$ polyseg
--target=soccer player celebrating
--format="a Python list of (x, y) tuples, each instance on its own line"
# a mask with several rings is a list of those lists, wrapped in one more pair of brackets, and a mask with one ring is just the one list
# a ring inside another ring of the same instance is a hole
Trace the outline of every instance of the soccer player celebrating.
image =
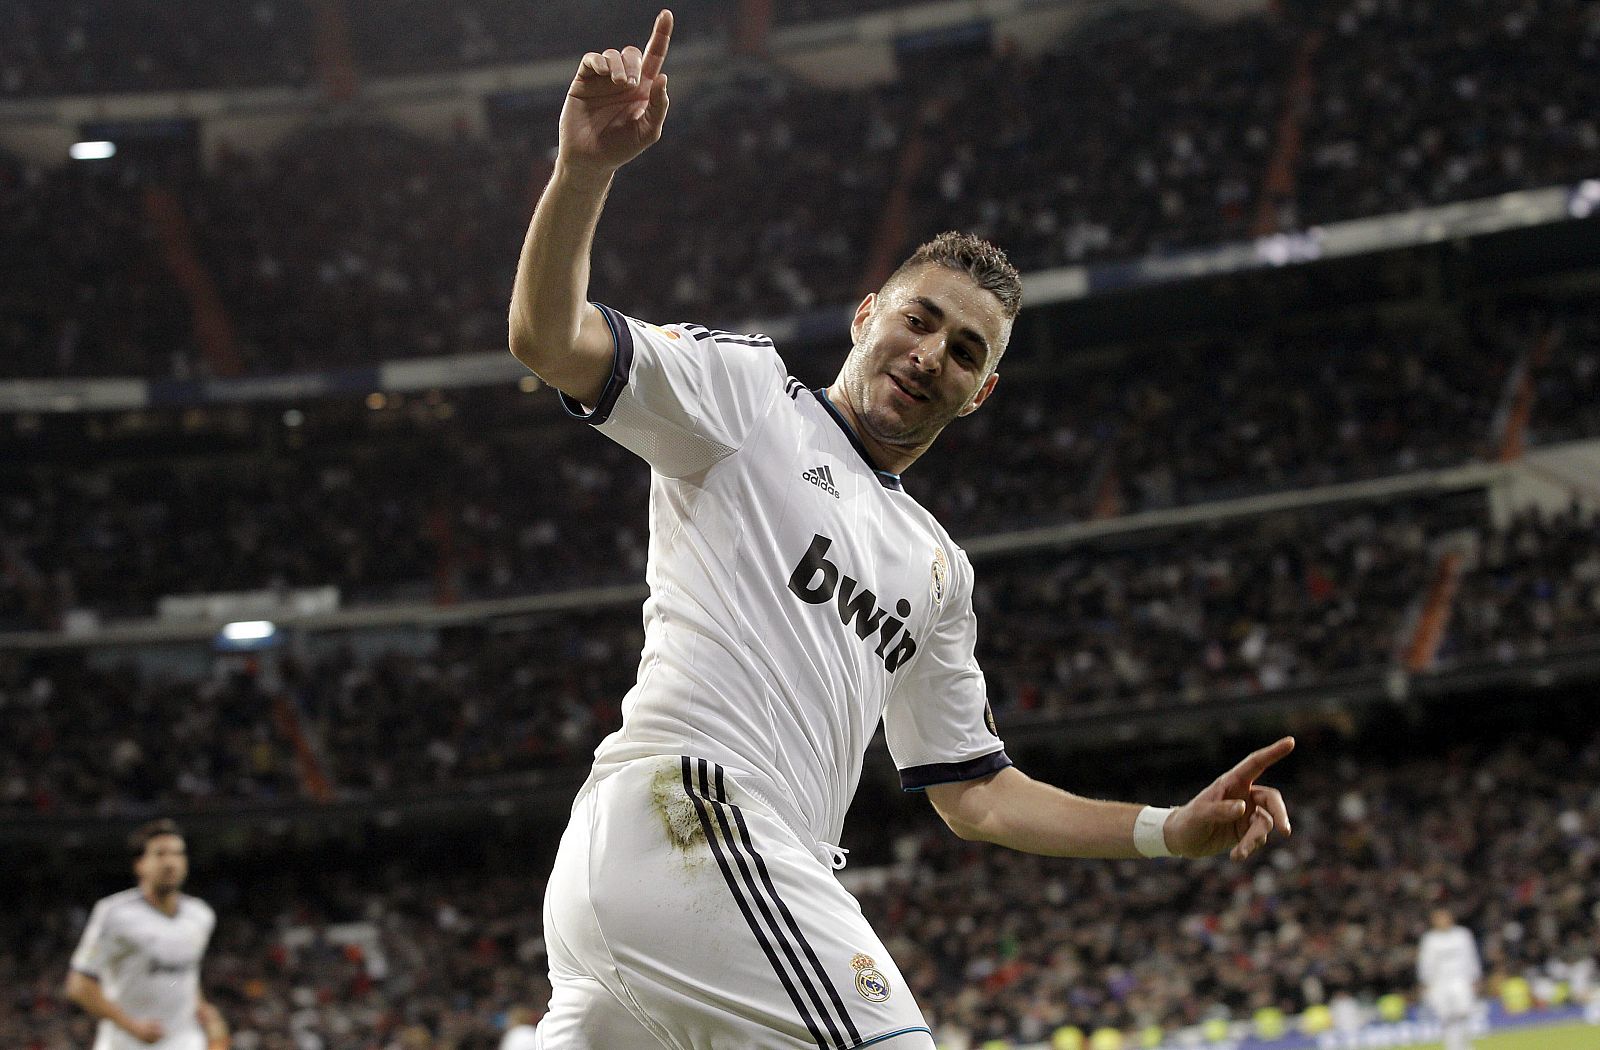
[(1475, 940), (1470, 930), (1457, 924), (1449, 909), (1441, 907), (1433, 910), (1430, 916), (1430, 929), (1424, 933), (1419, 945), (1417, 965), (1424, 1001), (1441, 1023), (1445, 1050), (1470, 1050), (1470, 1027), (1476, 1005), (1476, 986), (1483, 973)]
[(96, 902), (71, 962), (66, 995), (100, 1021), (93, 1050), (135, 1050), (149, 1045), (164, 1050), (227, 1050), (230, 1035), (219, 1011), (202, 997), (199, 985), (200, 963), (215, 924), (214, 911), (203, 901), (180, 892), (189, 870), (183, 834), (173, 821), (162, 819), (143, 824), (129, 839), (138, 885)]
[(529, 224), (510, 307), (511, 352), (561, 393), (566, 411), (644, 458), (652, 469), (645, 648), (620, 729), (603, 742), (577, 799), (547, 889), (544, 920), (554, 994), (538, 1030), (541, 1048), (932, 1048), (932, 1037), (889, 953), (830, 869), (844, 863), (837, 841), (873, 731), (881, 719), (905, 789), (925, 792), (955, 834), (1043, 854), (1091, 857), (1249, 855), (1290, 823), (1281, 794), (1255, 780), (1294, 747), (1289, 737), (1252, 754), (1182, 807), (1167, 809), (1085, 799), (1031, 779), (1013, 766), (988, 714), (984, 677), (974, 658), (973, 572), (967, 556), (902, 487), (900, 476), (951, 421), (980, 409), (992, 392), (1022, 296), (1019, 276), (999, 249), (974, 237), (948, 233), (919, 248), (853, 315), (853, 346), (832, 386), (811, 391), (787, 375), (770, 339), (679, 323), (657, 328), (586, 300), (593, 235), (614, 173), (660, 138), (669, 106), (665, 61), (674, 19), (662, 10), (647, 45), (584, 55), (561, 113), (557, 165)]

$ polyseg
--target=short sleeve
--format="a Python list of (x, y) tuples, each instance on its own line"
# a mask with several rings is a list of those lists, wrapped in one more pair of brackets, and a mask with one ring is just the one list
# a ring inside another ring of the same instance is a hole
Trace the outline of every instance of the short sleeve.
[(625, 316), (605, 306), (594, 304), (609, 326), (615, 345), (611, 374), (595, 406), (584, 406), (563, 393), (562, 404), (570, 415), (597, 427), (602, 433), (644, 458), (660, 474), (674, 478), (701, 472), (736, 451), (784, 389), (785, 368), (769, 338), (708, 330), (700, 325), (655, 326)]
[(884, 713), (885, 736), (905, 790), (918, 791), (937, 784), (975, 779), (990, 775), (1012, 764), (998, 735), (987, 700), (985, 679), (975, 656), (976, 618), (972, 608), (972, 569), (964, 553), (957, 549), (953, 585), (933, 634), (909, 668), (913, 675), (891, 694)]
[(106, 901), (100, 901), (93, 908), (78, 945), (71, 958), (70, 965), (72, 970), (98, 980), (102, 979), (108, 965), (111, 936), (107, 929), (107, 916), (110, 909)]

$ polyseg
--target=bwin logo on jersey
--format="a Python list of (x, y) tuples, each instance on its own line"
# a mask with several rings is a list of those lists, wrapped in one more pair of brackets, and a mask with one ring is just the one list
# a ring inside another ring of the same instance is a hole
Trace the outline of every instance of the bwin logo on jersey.
[(809, 548), (790, 576), (787, 587), (808, 604), (821, 605), (835, 598), (839, 619), (865, 641), (876, 631), (879, 639), (874, 651), (891, 674), (917, 652), (917, 643), (903, 627), (912, 610), (911, 602), (901, 597), (895, 605), (895, 617), (876, 605), (877, 596), (850, 576), (841, 574), (839, 567), (824, 557), (834, 541), (816, 533)]
[(818, 487), (823, 491), (835, 497), (840, 498), (839, 490), (834, 483), (831, 468), (825, 465), (805, 471), (802, 475), (802, 479), (810, 482)]

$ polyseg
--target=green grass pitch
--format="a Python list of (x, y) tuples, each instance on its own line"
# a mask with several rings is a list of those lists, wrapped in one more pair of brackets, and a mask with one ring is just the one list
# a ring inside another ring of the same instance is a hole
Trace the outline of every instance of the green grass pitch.
[[(1472, 1050), (1600, 1050), (1600, 1028), (1586, 1023), (1549, 1028), (1535, 1028), (1474, 1038)], [(1441, 1043), (1430, 1043), (1414, 1048), (1414, 1050), (1441, 1050)]]

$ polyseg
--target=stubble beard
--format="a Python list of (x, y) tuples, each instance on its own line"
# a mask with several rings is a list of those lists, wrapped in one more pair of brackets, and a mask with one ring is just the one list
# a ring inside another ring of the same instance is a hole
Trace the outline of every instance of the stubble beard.
[(907, 421), (892, 407), (885, 404), (875, 395), (874, 382), (880, 375), (888, 382), (884, 369), (874, 368), (869, 374), (858, 360), (847, 369), (847, 381), (861, 426), (873, 440), (891, 447), (910, 449), (925, 449), (960, 411), (941, 413), (915, 421)]

